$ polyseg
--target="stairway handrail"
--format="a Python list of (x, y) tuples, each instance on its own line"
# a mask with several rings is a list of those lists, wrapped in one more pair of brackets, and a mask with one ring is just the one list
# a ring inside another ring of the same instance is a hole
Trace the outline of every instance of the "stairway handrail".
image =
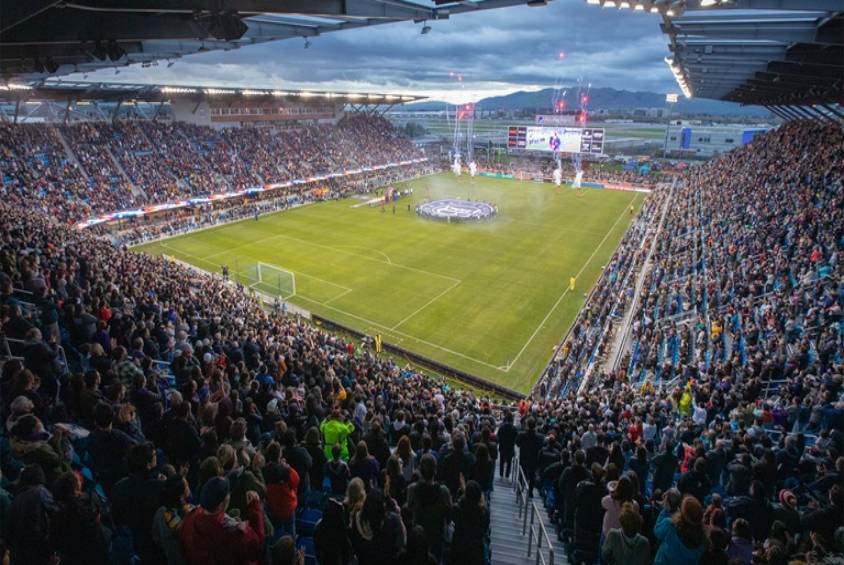
[[(529, 501), (527, 496), (529, 484), (519, 463), (518, 457), (514, 457), (514, 466), (513, 481), (518, 513), (518, 517), (522, 519), (522, 535), (528, 535), (528, 543), (527, 556), (531, 557), (535, 543), (536, 549), (536, 565), (554, 565), (554, 548), (544, 523), (539, 513), (539, 509), (534, 501)], [(547, 549), (548, 553), (547, 560), (542, 549)], [(528, 526), (528, 516), (530, 512), (530, 523)], [(541, 548), (544, 542), (545, 548)]]

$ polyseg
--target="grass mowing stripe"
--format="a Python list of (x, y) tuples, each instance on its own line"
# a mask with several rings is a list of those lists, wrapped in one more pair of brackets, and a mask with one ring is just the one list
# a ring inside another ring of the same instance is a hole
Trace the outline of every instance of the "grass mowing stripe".
[[(357, 200), (329, 201), (193, 233), (136, 248), (154, 254), (170, 254), (216, 273), (221, 262), (234, 266), (235, 277), (248, 276), (248, 267), (262, 261), (296, 274), (296, 294), (289, 302), (366, 333), (381, 333), (386, 340), (456, 368), (521, 391), (527, 391), (541, 371), (554, 347), (567, 331), (584, 301), (579, 292), (561, 296), (561, 284), (577, 273), (577, 288), (586, 293), (600, 275), (600, 266), (608, 260), (628, 223), (621, 215), (630, 207), (631, 193), (607, 190), (588, 190), (579, 198), (571, 188), (531, 182), (439, 174), (396, 185), (401, 189), (413, 187), (413, 195), (387, 207), (351, 207)], [(460, 198), (492, 202), (499, 207), (499, 216), (480, 223), (451, 224), (424, 220), (412, 212), (416, 203), (440, 198)], [(640, 206), (645, 196), (635, 194), (634, 207)], [(273, 290), (272, 280), (260, 290)]]
[[(530, 337), (513, 360), (509, 363), (506, 370), (509, 372), (510, 369), (518, 360), (554, 311), (569, 291), (571, 287), (567, 286), (563, 292), (543, 319)], [(627, 210), (623, 210), (619, 216), (590, 256), (583, 265), (574, 278), (578, 279), (588, 265), (593, 259), (625, 214)], [(631, 206), (636, 198), (635, 194), (630, 202)]]

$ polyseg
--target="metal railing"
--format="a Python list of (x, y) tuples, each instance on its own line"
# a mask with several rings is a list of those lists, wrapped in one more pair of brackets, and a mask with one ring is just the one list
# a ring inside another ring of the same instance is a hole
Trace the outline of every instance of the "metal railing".
[[(18, 346), (26, 346), (27, 341), (18, 339), (6, 337), (3, 338), (4, 344), (4, 348), (9, 359), (14, 359), (23, 360), (23, 355), (15, 355), (11, 350), (10, 344)], [(56, 344), (57, 357), (58, 357), (61, 373), (63, 375), (67, 375), (69, 372), (69, 367), (64, 348), (60, 345)]]
[(514, 467), (511, 476), (517, 504), (518, 516), (522, 521), (522, 535), (528, 535), (527, 557), (531, 558), (535, 549), (535, 565), (554, 565), (555, 561), (554, 547), (552, 543), (535, 502), (528, 498), (528, 483), (521, 468), (518, 457), (515, 457), (513, 463)]

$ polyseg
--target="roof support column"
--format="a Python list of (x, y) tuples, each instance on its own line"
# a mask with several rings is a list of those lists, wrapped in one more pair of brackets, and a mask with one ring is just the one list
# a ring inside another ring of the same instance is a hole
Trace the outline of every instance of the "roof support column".
[(792, 107), (785, 105), (784, 105), (780, 107), (783, 112), (792, 120), (801, 118), (800, 115), (795, 112)]
[(151, 121), (155, 121), (159, 115), (163, 107), (165, 101), (161, 101), (158, 105), (151, 119)]
[(68, 97), (68, 98), (63, 118), (63, 124), (67, 124), (70, 112), (70, 109), (74, 101), (73, 97)]
[(831, 105), (829, 104), (823, 103), (822, 106), (831, 112), (843, 121), (844, 121), (844, 114), (843, 114), (837, 110)]
[(830, 121), (834, 123), (837, 122), (832, 117), (822, 112), (816, 108), (812, 105), (807, 105), (804, 109), (808, 112), (817, 115), (819, 119), (819, 121), (823, 122)]
[(120, 109), (122, 105), (122, 99), (118, 99), (116, 106), (112, 114), (111, 119), (112, 123), (116, 122)]
[(788, 121), (788, 117), (783, 113), (775, 106), (766, 106), (767, 109), (782, 119)]
[(794, 110), (804, 118), (807, 119), (814, 121), (817, 121), (817, 117), (812, 115), (801, 106), (794, 106)]
[(16, 101), (15, 106), (15, 110), (13, 123), (17, 124), (18, 123), (18, 119), (20, 106), (20, 99), (19, 97)]

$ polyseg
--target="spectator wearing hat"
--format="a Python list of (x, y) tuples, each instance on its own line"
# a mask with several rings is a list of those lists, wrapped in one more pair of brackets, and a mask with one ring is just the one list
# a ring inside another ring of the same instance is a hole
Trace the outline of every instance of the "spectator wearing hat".
[(601, 506), (605, 510), (603, 518), (602, 535), (606, 536), (611, 529), (617, 529), (621, 527), (620, 520), (620, 512), (622, 505), (630, 503), (636, 512), (639, 512), (639, 505), (634, 499), (635, 494), (632, 482), (627, 476), (622, 476), (616, 481), (611, 481), (607, 486), (609, 494), (603, 497), (601, 501)]
[(247, 505), (246, 520), (242, 521), (225, 514), (230, 501), (229, 484), (227, 479), (220, 477), (213, 477), (203, 485), (200, 496), (200, 507), (183, 519), (180, 534), (181, 544), (187, 565), (257, 565), (263, 561), (265, 532), (260, 498), (255, 491), (246, 492)]
[(783, 523), (794, 536), (802, 531), (801, 525), (800, 514), (798, 508), (798, 500), (795, 494), (791, 490), (783, 489), (778, 494), (779, 505), (774, 509), (773, 518)]
[(657, 539), (661, 542), (654, 561), (654, 565), (675, 565), (681, 563), (697, 563), (707, 548), (707, 540), (703, 525), (703, 509), (700, 503), (692, 496), (687, 496), (682, 499), (679, 510), (672, 515), (669, 511), (668, 492), (663, 501), (663, 508), (654, 527), (654, 533)]

